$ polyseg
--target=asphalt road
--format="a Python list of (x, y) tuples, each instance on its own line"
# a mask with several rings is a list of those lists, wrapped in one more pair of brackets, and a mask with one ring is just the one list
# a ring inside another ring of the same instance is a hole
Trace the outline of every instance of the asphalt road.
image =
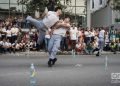
[[(74, 57), (71, 55), (62, 55), (57, 56), (58, 58), (56, 65), (51, 68), (50, 69), (47, 65), (48, 58), (47, 55), (30, 56), (20, 55), (0, 55), (0, 86), (31, 86), (29, 85), (30, 79), (30, 64), (33, 63), (34, 63), (37, 74), (36, 73), (37, 85), (35, 86), (120, 86), (120, 83), (113, 83), (116, 81), (111, 79), (111, 73), (120, 73), (120, 54), (115, 54), (117, 55), (112, 54), (109, 54), (109, 55), (103, 55), (99, 57), (95, 57), (94, 55), (82, 55)], [(106, 58), (106, 56), (108, 57), (107, 61), (105, 60)]]

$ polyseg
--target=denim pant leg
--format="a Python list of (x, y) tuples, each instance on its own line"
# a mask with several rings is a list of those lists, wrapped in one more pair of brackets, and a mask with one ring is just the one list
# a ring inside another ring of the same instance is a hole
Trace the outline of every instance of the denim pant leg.
[(39, 34), (38, 41), (37, 39), (37, 44), (41, 45), (43, 42), (45, 38), (45, 32), (44, 31), (40, 31)]
[(49, 41), (48, 47), (48, 51), (49, 55), (51, 54), (54, 43), (54, 37), (53, 34)]
[(61, 44), (61, 50), (64, 50), (64, 37), (62, 37)]
[[(56, 55), (60, 47), (61, 38), (63, 38), (59, 35), (53, 35), (54, 40), (53, 40), (52, 44), (53, 44), (51, 48), (51, 51), (49, 55), (49, 58), (52, 59), (56, 58)], [(49, 42), (49, 44), (50, 44), (50, 43)]]
[(41, 30), (45, 27), (42, 21), (43, 20), (37, 20), (33, 18), (30, 16), (29, 16), (25, 19), (31, 22), (38, 30)]
[(68, 46), (66, 42), (66, 37), (62, 37), (61, 46), (61, 48), (64, 52), (64, 50), (68, 50)]
[(45, 45), (46, 51), (48, 49), (49, 39), (50, 38), (45, 38)]
[(56, 37), (55, 41), (54, 42), (54, 43), (51, 54), (50, 58), (54, 58), (52, 59), (56, 58), (56, 55), (60, 47), (61, 37), (60, 36)]
[(99, 41), (99, 46), (100, 52), (103, 50), (104, 46), (104, 39), (100, 38)]

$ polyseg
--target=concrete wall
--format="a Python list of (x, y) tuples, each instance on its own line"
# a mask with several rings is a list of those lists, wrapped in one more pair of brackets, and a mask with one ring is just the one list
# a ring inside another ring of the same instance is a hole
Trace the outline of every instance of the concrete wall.
[(87, 27), (89, 27), (90, 29), (91, 25), (91, 17), (90, 4), (90, 0), (87, 0)]
[(112, 19), (113, 21), (112, 16), (113, 18), (112, 13), (112, 11), (110, 7), (108, 6), (106, 7), (101, 9), (93, 13), (92, 12), (91, 19), (91, 26), (94, 27), (102, 27), (102, 26), (106, 27), (112, 24)]

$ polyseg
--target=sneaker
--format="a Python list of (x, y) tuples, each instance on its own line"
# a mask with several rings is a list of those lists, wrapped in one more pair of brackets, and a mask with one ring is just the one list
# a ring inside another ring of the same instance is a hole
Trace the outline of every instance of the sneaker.
[(116, 54), (116, 52), (112, 53), (115, 54)]
[(54, 58), (53, 61), (52, 65), (55, 65), (55, 63), (57, 60), (57, 58)]
[(96, 55), (96, 56), (100, 56), (100, 55), (99, 51)]
[(48, 63), (48, 67), (52, 67), (52, 61), (54, 60), (50, 59), (49, 59)]

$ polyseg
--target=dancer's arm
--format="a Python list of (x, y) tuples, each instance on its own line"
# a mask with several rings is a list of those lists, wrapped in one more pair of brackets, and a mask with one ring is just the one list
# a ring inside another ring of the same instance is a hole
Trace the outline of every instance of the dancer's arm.
[(55, 29), (61, 28), (62, 27), (67, 29), (71, 27), (70, 24), (61, 22), (57, 22), (55, 26)]

